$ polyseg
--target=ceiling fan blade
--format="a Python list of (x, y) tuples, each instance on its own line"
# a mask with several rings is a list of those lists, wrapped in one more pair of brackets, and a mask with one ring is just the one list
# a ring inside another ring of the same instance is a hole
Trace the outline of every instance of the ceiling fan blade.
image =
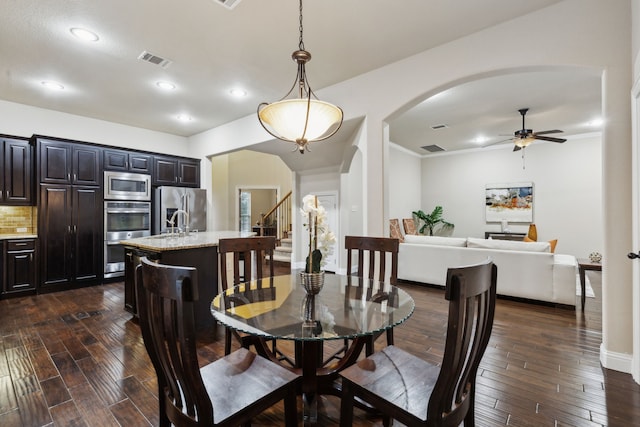
[(522, 147), (515, 145), (513, 151), (513, 152), (518, 151), (522, 149)]
[(547, 141), (559, 143), (563, 143), (567, 140), (565, 139), (552, 137), (548, 137), (544, 136), (534, 135), (534, 137), (535, 139)]
[(537, 135), (541, 135), (555, 133), (561, 133), (564, 131), (556, 129), (554, 130), (549, 130), (537, 132), (534, 132), (534, 136)]

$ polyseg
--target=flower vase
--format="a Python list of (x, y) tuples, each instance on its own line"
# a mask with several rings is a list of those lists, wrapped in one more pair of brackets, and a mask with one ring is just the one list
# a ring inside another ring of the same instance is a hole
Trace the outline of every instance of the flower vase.
[(323, 287), (324, 283), (324, 276), (325, 272), (323, 271), (317, 273), (312, 273), (300, 272), (300, 281), (305, 291), (310, 295), (315, 295), (319, 293)]

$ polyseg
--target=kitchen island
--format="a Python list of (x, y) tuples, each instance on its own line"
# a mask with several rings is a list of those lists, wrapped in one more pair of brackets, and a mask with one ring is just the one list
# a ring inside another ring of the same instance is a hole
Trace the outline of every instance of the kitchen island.
[(213, 231), (211, 232), (194, 232), (184, 236), (168, 235), (158, 235), (124, 240), (120, 242), (125, 247), (125, 309), (137, 317), (137, 311), (135, 289), (135, 268), (140, 262), (140, 258), (146, 256), (150, 259), (168, 265), (195, 267), (198, 272), (198, 288), (199, 298), (195, 306), (195, 320), (197, 329), (203, 329), (213, 326), (215, 322), (210, 312), (210, 305), (215, 295), (219, 294), (218, 273), (218, 254), (217, 249), (219, 240), (223, 238), (234, 238), (255, 236), (254, 232), (222, 231)]

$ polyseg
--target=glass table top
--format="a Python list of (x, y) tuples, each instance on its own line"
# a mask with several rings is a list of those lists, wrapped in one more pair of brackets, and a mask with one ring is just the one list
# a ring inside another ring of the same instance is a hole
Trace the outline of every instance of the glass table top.
[(250, 334), (270, 338), (297, 340), (323, 340), (353, 338), (389, 329), (405, 321), (414, 311), (414, 301), (408, 293), (397, 287), (375, 281), (349, 276), (325, 274), (324, 288), (315, 296), (307, 295), (300, 283), (299, 273), (288, 275), (271, 277), (253, 281), (236, 286), (216, 296), (211, 304), (211, 311), (214, 317), (225, 326)]

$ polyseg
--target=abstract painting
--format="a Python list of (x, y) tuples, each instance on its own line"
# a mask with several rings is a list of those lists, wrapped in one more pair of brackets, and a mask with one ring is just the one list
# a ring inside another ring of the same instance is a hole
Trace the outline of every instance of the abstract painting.
[(533, 210), (534, 204), (533, 183), (509, 183), (487, 184), (485, 192), (485, 208), (486, 222), (512, 222), (529, 223), (533, 222)]

